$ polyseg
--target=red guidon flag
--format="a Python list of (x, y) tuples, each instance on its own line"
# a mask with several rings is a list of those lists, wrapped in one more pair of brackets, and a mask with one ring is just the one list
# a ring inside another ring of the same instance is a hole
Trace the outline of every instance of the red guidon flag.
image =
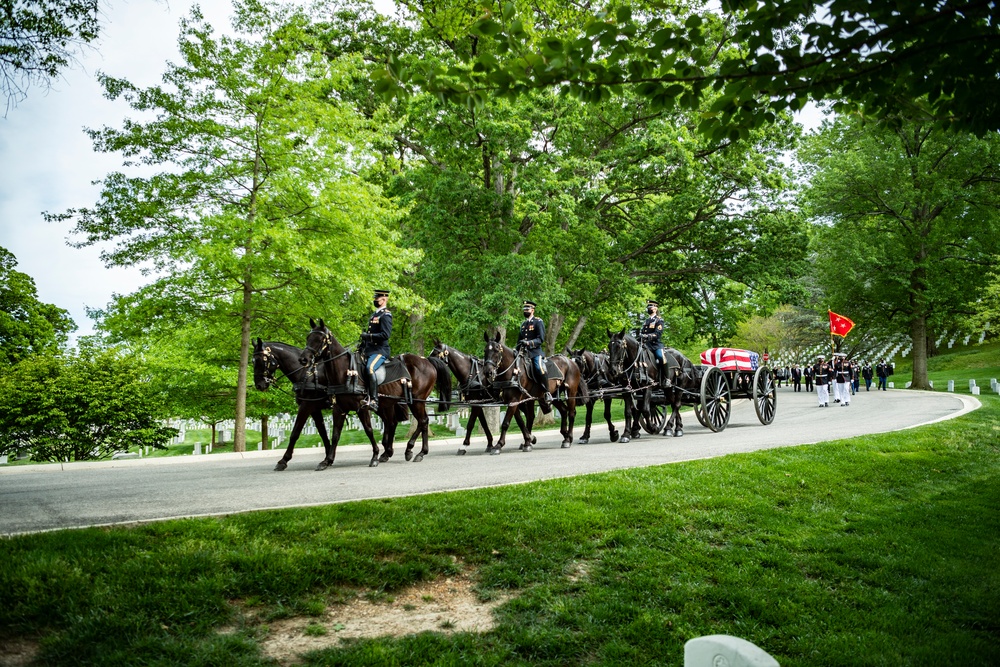
[(845, 337), (854, 326), (854, 322), (848, 318), (828, 310), (830, 322), (830, 328), (831, 334), (837, 335)]

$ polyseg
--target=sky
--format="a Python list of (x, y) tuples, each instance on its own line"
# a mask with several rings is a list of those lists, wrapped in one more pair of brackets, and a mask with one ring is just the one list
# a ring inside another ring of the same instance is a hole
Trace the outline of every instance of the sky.
[[(95, 153), (83, 128), (118, 127), (130, 114), (126, 102), (105, 100), (95, 75), (99, 72), (126, 79), (141, 88), (159, 84), (167, 61), (180, 61), (176, 43), (180, 19), (189, 13), (193, 0), (108, 0), (102, 3), (104, 12), (103, 34), (98, 44), (82, 53), (76, 66), (69, 69), (48, 89), (36, 86), (29, 89), (27, 98), (8, 110), (5, 117), (0, 117), (0, 244), (17, 257), (18, 270), (34, 278), (39, 300), (66, 309), (78, 326), (76, 336), (93, 333), (93, 323), (86, 313), (87, 308), (104, 308), (115, 293), (128, 294), (148, 281), (138, 269), (106, 268), (100, 258), (100, 247), (74, 248), (68, 244), (73, 222), (48, 223), (42, 212), (60, 213), (72, 208), (94, 206), (100, 193), (94, 182), (123, 167), (119, 155)], [(208, 22), (221, 32), (228, 28), (231, 0), (202, 0), (198, 3)], [(801, 119), (807, 128), (817, 126), (821, 116), (812, 108)], [(376, 7), (388, 9), (391, 0), (376, 0)]]

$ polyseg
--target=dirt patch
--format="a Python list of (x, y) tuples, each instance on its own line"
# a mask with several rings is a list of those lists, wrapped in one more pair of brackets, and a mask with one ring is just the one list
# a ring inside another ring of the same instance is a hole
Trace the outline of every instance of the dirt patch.
[(35, 641), (23, 638), (5, 638), (0, 640), (0, 667), (20, 667), (28, 665), (33, 662), (39, 650), (39, 644)]
[(298, 617), (268, 622), (268, 636), (260, 642), (264, 654), (285, 666), (299, 663), (299, 653), (338, 646), (343, 640), (389, 636), (396, 637), (428, 631), (434, 631), (448, 634), (458, 632), (486, 632), (494, 627), (493, 610), (506, 600), (501, 598), (482, 603), (473, 590), (473, 582), (467, 573), (416, 585), (394, 595), (391, 602), (373, 602), (360, 598), (346, 604), (329, 607), (323, 615), (316, 617)]

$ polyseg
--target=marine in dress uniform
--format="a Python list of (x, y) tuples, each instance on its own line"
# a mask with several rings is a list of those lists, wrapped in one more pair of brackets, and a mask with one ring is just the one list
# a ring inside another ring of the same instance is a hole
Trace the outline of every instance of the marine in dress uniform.
[(842, 353), (835, 353), (835, 358), (833, 366), (835, 370), (835, 396), (842, 406), (849, 406), (851, 393), (850, 395), (849, 385), (852, 381), (850, 364), (846, 358), (846, 354)]
[(828, 389), (830, 366), (826, 363), (824, 355), (817, 356), (817, 362), (813, 367), (813, 372), (819, 403), (819, 407), (828, 407), (829, 401), (829, 387)]
[(643, 324), (640, 334), (640, 339), (645, 347), (651, 351), (655, 357), (658, 368), (657, 376), (661, 384), (666, 377), (666, 362), (664, 356), (664, 348), (661, 340), (664, 324), (663, 319), (658, 316), (658, 302), (651, 300), (647, 300), (647, 318)]
[(369, 319), (367, 329), (361, 336), (362, 346), (362, 354), (366, 359), (366, 367), (368, 387), (368, 407), (378, 410), (378, 391), (375, 373), (385, 362), (390, 356), (389, 338), (392, 330), (392, 314), (386, 307), (389, 291), (385, 290), (375, 290), (373, 303), (376, 309)]
[(540, 368), (545, 358), (542, 347), (545, 339), (545, 329), (543, 321), (534, 315), (536, 305), (533, 301), (525, 300), (522, 306), (524, 320), (520, 328), (517, 342), (517, 346), (530, 361), (532, 371), (537, 382), (546, 389), (543, 400), (546, 404), (552, 402), (552, 395), (547, 391), (548, 384), (545, 373)]

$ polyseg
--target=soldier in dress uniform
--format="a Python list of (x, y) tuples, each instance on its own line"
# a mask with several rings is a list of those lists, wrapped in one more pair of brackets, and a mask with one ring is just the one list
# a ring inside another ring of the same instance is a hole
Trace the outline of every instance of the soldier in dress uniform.
[(546, 375), (541, 369), (545, 358), (542, 347), (544, 343), (545, 329), (543, 321), (539, 318), (534, 316), (536, 304), (532, 301), (524, 300), (522, 307), (524, 319), (519, 331), (517, 346), (530, 360), (531, 368), (537, 382), (546, 390), (542, 401), (543, 408), (552, 402), (552, 395), (547, 391), (548, 385)]
[(849, 383), (852, 382), (850, 363), (847, 361), (845, 353), (834, 353), (835, 360), (833, 366), (835, 370), (835, 394), (837, 402), (841, 402), (841, 406), (849, 406), (850, 402), (850, 396)]
[(373, 303), (376, 309), (369, 319), (367, 330), (361, 334), (362, 354), (366, 360), (365, 366), (367, 374), (368, 392), (367, 407), (378, 410), (378, 389), (375, 373), (390, 357), (389, 339), (392, 328), (392, 319), (391, 312), (386, 309), (387, 300), (390, 292), (386, 290), (375, 290)]
[(663, 319), (658, 316), (658, 302), (651, 300), (647, 300), (647, 312), (648, 316), (643, 325), (639, 335), (640, 340), (646, 348), (653, 353), (657, 366), (657, 377), (662, 385), (666, 377), (666, 363), (664, 357), (664, 350), (661, 338), (664, 325)]
[(829, 376), (830, 366), (826, 363), (824, 355), (818, 355), (817, 362), (813, 367), (813, 371), (816, 388), (818, 396), (819, 407), (828, 407), (829, 401)]

